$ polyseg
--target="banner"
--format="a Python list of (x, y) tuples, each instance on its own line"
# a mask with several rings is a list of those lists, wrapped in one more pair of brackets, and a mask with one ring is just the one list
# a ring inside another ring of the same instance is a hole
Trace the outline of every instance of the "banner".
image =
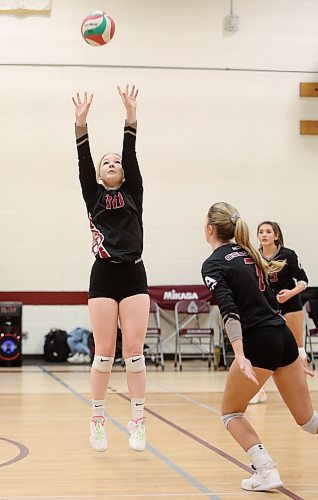
[(0, 0), (0, 10), (4, 10), (8, 11), (13, 10), (25, 10), (42, 11), (46, 11), (50, 10), (51, 6), (51, 0)]
[(209, 291), (205, 285), (179, 285), (165, 286), (149, 286), (149, 294), (152, 299), (156, 301), (161, 308), (170, 310), (174, 309), (176, 303), (181, 300), (204, 300), (208, 301), (212, 304), (214, 304), (214, 301)]

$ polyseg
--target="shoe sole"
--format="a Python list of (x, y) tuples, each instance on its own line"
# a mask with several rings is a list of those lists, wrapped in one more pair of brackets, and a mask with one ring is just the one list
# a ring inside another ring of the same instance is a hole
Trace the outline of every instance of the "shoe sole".
[(249, 491), (269, 491), (273, 489), (276, 489), (283, 486), (283, 483), (281, 482), (275, 482), (277, 483), (273, 483), (266, 486), (266, 488), (264, 487), (259, 486), (254, 488), (248, 487), (244, 487), (242, 483), (242, 489)]
[(132, 445), (129, 439), (129, 445), (132, 450), (140, 452), (144, 451), (146, 448), (137, 448)]
[(90, 439), (90, 444), (93, 449), (98, 452), (103, 452), (107, 450), (107, 445), (106, 447), (101, 449), (100, 447), (100, 449), (95, 447)]

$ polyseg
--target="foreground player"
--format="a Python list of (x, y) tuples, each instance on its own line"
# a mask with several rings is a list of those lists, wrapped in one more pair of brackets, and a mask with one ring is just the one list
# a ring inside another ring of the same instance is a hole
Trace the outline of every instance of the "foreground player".
[(93, 241), (93, 252), (96, 258), (91, 271), (88, 304), (92, 324), (95, 346), (95, 354), (91, 372), (92, 406), (92, 417), (90, 425), (90, 443), (96, 451), (105, 451), (107, 447), (105, 428), (105, 396), (114, 359), (118, 319), (122, 330), (123, 344), (123, 356), (125, 360), (127, 381), (131, 402), (132, 417), (128, 425), (130, 433), (129, 445), (133, 450), (144, 451), (146, 444), (144, 414), (146, 371), (143, 349), (149, 314), (149, 299), (146, 274), (142, 260), (143, 238), (142, 210), (143, 204), (143, 184), (135, 152), (136, 132), (136, 99), (138, 92), (134, 85), (130, 91), (128, 84), (123, 92), (118, 86), (118, 91), (126, 110), (122, 156), (116, 153), (105, 154), (100, 162), (96, 173), (90, 151), (86, 120), (92, 101), (93, 96), (81, 98), (79, 94), (73, 97), (76, 119), (76, 138), (79, 167), (79, 174), (83, 197), (86, 204)]
[[(252, 463), (253, 475), (248, 479), (242, 480), (242, 489), (254, 491), (266, 491), (283, 486), (275, 463), (263, 445), (255, 431), (244, 417), (244, 413), (250, 400), (271, 375), (282, 397), (298, 425), (306, 432), (316, 434), (318, 427), (318, 412), (314, 411), (312, 405), (305, 375), (295, 339), (286, 324), (284, 319), (275, 308), (271, 306), (271, 291), (266, 278), (266, 273), (279, 271), (285, 263), (275, 262), (269, 264), (262, 259), (258, 251), (251, 245), (247, 225), (240, 217), (236, 209), (227, 203), (215, 203), (209, 210), (206, 222), (206, 238), (213, 250), (212, 255), (203, 263), (202, 270), (203, 279), (220, 309), (226, 331), (234, 351), (235, 358), (230, 368), (222, 402), (222, 421), (233, 437), (247, 453)], [(237, 243), (230, 243), (233, 237)]]

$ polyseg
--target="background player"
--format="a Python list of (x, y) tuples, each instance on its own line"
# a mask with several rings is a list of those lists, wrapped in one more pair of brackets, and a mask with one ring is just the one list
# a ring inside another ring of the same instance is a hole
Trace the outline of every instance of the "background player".
[[(267, 221), (258, 224), (257, 233), (260, 244), (260, 251), (265, 260), (269, 262), (280, 260), (285, 261), (284, 267), (278, 272), (272, 274), (269, 278), (271, 286), (275, 292), (276, 298), (280, 305), (281, 312), (286, 320), (288, 326), (294, 335), (298, 346), (299, 354), (305, 366), (307, 368), (307, 357), (304, 345), (304, 314), (300, 297), (300, 293), (305, 290), (308, 284), (308, 279), (306, 274), (301, 265), (295, 252), (288, 248), (284, 247), (283, 235), (280, 227), (277, 222)], [(249, 403), (253, 404), (266, 401), (266, 395), (263, 387)], [(314, 376), (313, 372), (306, 368), (307, 374)]]
[(301, 265), (295, 252), (288, 248), (284, 247), (283, 235), (279, 225), (275, 222), (266, 221), (259, 224), (257, 231), (258, 237), (260, 244), (260, 250), (264, 259), (268, 262), (276, 260), (282, 260), (286, 263), (279, 273), (275, 273), (270, 276), (270, 283), (275, 292), (278, 301), (280, 305), (281, 311), (285, 318), (288, 326), (294, 334), (299, 350), (301, 359), (306, 359), (306, 353), (304, 349), (303, 328), (304, 318), (304, 314), (300, 297), (300, 293), (305, 290), (308, 285), (308, 279), (306, 274)]

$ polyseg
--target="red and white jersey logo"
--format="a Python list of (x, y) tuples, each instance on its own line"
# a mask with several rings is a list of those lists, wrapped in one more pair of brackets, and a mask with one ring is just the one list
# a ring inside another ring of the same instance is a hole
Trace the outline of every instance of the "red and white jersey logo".
[(90, 223), (90, 227), (92, 234), (93, 239), (92, 246), (92, 251), (96, 256), (98, 253), (101, 258), (106, 258), (110, 257), (110, 255), (104, 247), (103, 245), (104, 237), (102, 233), (95, 227), (90, 217), (89, 219)]
[(106, 209), (114, 209), (121, 208), (126, 205), (125, 204), (122, 194), (119, 192), (112, 195), (108, 193), (107, 193), (105, 201), (105, 205)]

